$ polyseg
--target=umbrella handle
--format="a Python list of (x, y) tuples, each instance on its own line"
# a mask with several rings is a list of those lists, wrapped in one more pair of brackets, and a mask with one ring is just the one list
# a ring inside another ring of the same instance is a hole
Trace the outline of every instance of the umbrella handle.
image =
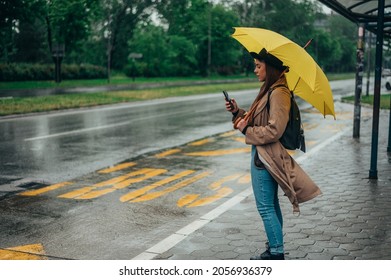
[(311, 43), (313, 39), (310, 39), (304, 46), (303, 48), (306, 49)]

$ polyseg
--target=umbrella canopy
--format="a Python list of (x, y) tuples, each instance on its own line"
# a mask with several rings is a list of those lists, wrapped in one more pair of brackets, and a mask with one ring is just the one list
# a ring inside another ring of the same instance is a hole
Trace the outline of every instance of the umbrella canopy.
[(257, 28), (243, 28), (237, 27), (232, 37), (242, 44), (249, 52), (259, 53), (262, 49), (266, 49), (267, 52), (273, 55), (282, 61), (284, 65), (289, 67), (289, 72), (286, 73), (286, 76), (289, 88), (297, 95), (312, 105), (321, 112), (324, 116), (331, 115), (335, 117), (333, 95), (328, 80), (324, 73), (318, 65), (305, 49), (287, 38), (275, 32), (269, 30)]

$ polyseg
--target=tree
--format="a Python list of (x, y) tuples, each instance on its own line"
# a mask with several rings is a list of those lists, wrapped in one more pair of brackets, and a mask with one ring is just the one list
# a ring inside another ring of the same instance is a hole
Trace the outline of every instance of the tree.
[(166, 73), (164, 70), (166, 66), (169, 49), (167, 43), (168, 38), (164, 31), (162, 27), (157, 26), (149, 24), (138, 27), (135, 32), (135, 36), (138, 40), (129, 40), (129, 53), (142, 53), (143, 56), (141, 61), (137, 62), (131, 60), (129, 63), (137, 68), (137, 72), (145, 76), (150, 77), (162, 76)]
[(161, 21), (167, 28), (168, 35), (175, 35), (185, 37), (195, 48), (195, 58), (197, 62), (197, 69), (194, 73), (204, 75), (208, 75), (212, 72), (232, 72), (232, 65), (236, 65), (237, 57), (237, 52), (235, 53), (236, 48), (230, 35), (232, 32), (232, 27), (238, 25), (239, 22), (235, 12), (221, 5), (214, 5), (205, 0), (187, 0), (183, 1), (175, 0), (163, 0), (157, 5), (157, 9), (161, 17)]
[(36, 23), (36, 18), (43, 14), (43, 8), (44, 0), (30, 0), (32, 1), (16, 0), (11, 1), (5, 0), (1, 0), (0, 3), (0, 61), (9, 62), (17, 60), (18, 49), (17, 40), (20, 33), (24, 31), (24, 27), (28, 27)]
[(59, 44), (64, 45), (67, 51), (68, 55), (75, 59), (79, 50), (81, 43), (89, 36), (94, 13), (98, 4), (98, 0), (70, 0), (66, 1), (58, 0), (46, 0), (46, 13), (45, 18), (47, 25), (47, 38), (50, 51), (52, 51), (54, 44)]
[(358, 31), (358, 26), (354, 23), (345, 18), (340, 15), (336, 14), (331, 14), (328, 19), (329, 26), (328, 31), (329, 35), (340, 45), (341, 53), (340, 57), (340, 61), (330, 68), (331, 71), (346, 72), (351, 71), (355, 71), (356, 63), (356, 51)]
[[(211, 24), (211, 61), (210, 70), (219, 74), (227, 75), (231, 75), (238, 71), (237, 66), (237, 62), (241, 54), (239, 44), (231, 36), (234, 27), (239, 25), (239, 20), (234, 11), (225, 8), (221, 5), (216, 5), (210, 10)], [(202, 50), (205, 45), (201, 45), (200, 48)]]
[(102, 30), (104, 34), (104, 38), (108, 41), (107, 42), (108, 68), (113, 67), (121, 70), (125, 65), (128, 54), (127, 41), (132, 38), (138, 22), (148, 17), (147, 10), (151, 8), (154, 3), (159, 1), (149, 0), (101, 0), (104, 16), (101, 25), (103, 26)]

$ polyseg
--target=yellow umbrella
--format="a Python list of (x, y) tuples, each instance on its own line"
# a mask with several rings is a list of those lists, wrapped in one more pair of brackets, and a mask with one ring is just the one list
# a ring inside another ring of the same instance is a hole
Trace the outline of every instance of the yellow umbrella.
[(331, 115), (335, 118), (334, 105), (332, 93), (328, 80), (324, 73), (318, 65), (305, 49), (287, 38), (275, 32), (269, 30), (257, 28), (243, 28), (237, 27), (232, 37), (238, 41), (250, 52), (258, 53), (264, 48), (269, 53), (273, 55), (282, 61), (284, 65), (289, 67), (289, 71), (286, 75), (289, 88), (298, 96), (305, 100), (319, 110), (324, 116)]

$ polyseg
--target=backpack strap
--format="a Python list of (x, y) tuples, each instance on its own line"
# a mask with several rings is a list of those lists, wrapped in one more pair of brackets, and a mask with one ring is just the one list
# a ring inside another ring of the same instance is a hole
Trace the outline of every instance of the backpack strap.
[(287, 88), (290, 91), (291, 99), (293, 98), (293, 94), (292, 90), (291, 92), (287, 86), (281, 84), (279, 85), (278, 85), (269, 89), (267, 93), (268, 95), (268, 97), (266, 105), (268, 112), (270, 111), (270, 106), (269, 99), (270, 101), (270, 96), (274, 90), (275, 89), (279, 87), (283, 87)]

